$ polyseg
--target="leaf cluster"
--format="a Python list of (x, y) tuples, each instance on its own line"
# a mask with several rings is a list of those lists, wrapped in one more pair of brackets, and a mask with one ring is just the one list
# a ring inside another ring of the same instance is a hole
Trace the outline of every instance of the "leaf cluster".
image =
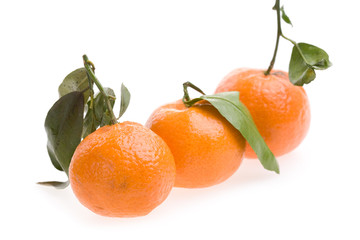
[[(100, 127), (113, 124), (118, 119), (113, 119), (113, 109), (116, 99), (114, 91), (110, 88), (103, 88), (94, 74), (93, 70), (84, 61), (85, 67), (77, 69), (67, 75), (58, 88), (59, 98), (49, 110), (45, 120), (45, 128), (48, 139), (47, 144), (47, 148), (50, 159), (53, 165), (57, 170), (65, 172), (68, 177), (70, 163), (76, 148), (83, 138), (95, 131)], [(125, 113), (130, 101), (130, 94), (126, 87), (122, 84), (121, 89), (121, 106), (119, 118)], [(63, 182), (50, 181), (38, 183), (40, 184), (53, 186), (57, 188), (64, 188), (69, 185), (69, 181)], [(93, 88), (94, 83), (98, 86), (100, 91), (95, 96)]]
[[(284, 36), (281, 30), (280, 20), (278, 23), (279, 33), (283, 38), (289, 41), (294, 45), (293, 47), (289, 65), (289, 79), (293, 84), (298, 86), (302, 86), (309, 83), (315, 79), (316, 75), (315, 70), (324, 70), (328, 68), (332, 65), (329, 59), (329, 55), (322, 49), (316, 46), (306, 43), (298, 43)], [(274, 9), (280, 14), (281, 11), (281, 17), (284, 22), (292, 26), (292, 23), (288, 15), (286, 14), (283, 5), (280, 9), (279, 3), (281, 1), (277, 0)]]

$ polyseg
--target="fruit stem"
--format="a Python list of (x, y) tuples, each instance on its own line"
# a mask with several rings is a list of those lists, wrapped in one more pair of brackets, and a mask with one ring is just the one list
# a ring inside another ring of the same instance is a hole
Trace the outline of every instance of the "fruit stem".
[[(184, 94), (183, 98), (183, 102), (187, 108), (188, 107), (189, 107), (193, 105), (193, 104), (189, 103), (191, 102), (191, 99), (188, 92), (188, 87), (190, 87), (195, 90), (204, 95), (206, 95), (202, 90), (190, 82), (187, 82), (183, 83), (183, 90)], [(195, 102), (196, 100), (195, 98), (195, 100), (193, 99)]]
[(98, 88), (101, 93), (102, 94), (104, 95), (106, 104), (109, 112), (110, 111), (112, 124), (114, 124), (118, 123), (115, 115), (111, 106), (110, 100), (108, 100), (112, 97), (108, 95), (105, 91), (103, 87), (97, 78), (94, 73), (95, 68), (93, 63), (90, 61), (86, 55), (83, 55), (83, 59), (85, 68), (87, 71), (88, 75)]
[(282, 36), (281, 22), (280, 11), (280, 0), (276, 0), (276, 2), (273, 8), (273, 10), (276, 10), (277, 16), (277, 32), (276, 43), (274, 52), (273, 57), (267, 70), (267, 71), (264, 72), (265, 75), (269, 75), (274, 65), (278, 49), (279, 44), (280, 36)]

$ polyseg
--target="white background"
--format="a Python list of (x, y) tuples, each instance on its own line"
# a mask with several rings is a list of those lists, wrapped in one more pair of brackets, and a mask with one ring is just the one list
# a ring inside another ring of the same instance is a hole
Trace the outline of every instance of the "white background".
[[(103, 85), (111, 87), (118, 93), (123, 81), (132, 93), (131, 105), (122, 119), (145, 123), (154, 108), (182, 97), (182, 82), (190, 81), (202, 88), (206, 93), (212, 93), (221, 79), (230, 71), (239, 67), (266, 68), (272, 56), (276, 31), (276, 14), (271, 9), (275, 1), (256, 0), (250, 1), (233, 0), (213, 1), (184, 0), (180, 1), (37, 1), (1, 1), (0, 12), (1, 144), (1, 184), (0, 213), (1, 221), (0, 239), (219, 239), (360, 239), (360, 196), (360, 168), (359, 145), (360, 127), (359, 26), (358, 1), (328, 1), (322, 0), (282, 1), (295, 27), (283, 24), (283, 33), (290, 38), (319, 46), (327, 51), (333, 64), (329, 70), (319, 72), (315, 81), (305, 87), (311, 103), (312, 115), (311, 127), (306, 139), (296, 150), (278, 159), (282, 174), (276, 175), (263, 169), (257, 160), (245, 160), (238, 171), (224, 183), (207, 189), (186, 189), (174, 188), (167, 200), (146, 217), (126, 219), (108, 218), (95, 215), (79, 203), (70, 189), (58, 190), (37, 185), (37, 181), (66, 180), (65, 175), (52, 167), (46, 151), (46, 136), (43, 125), (47, 111), (57, 99), (57, 87), (65, 76), (73, 70), (82, 66), (82, 56), (85, 52), (96, 65), (96, 73)], [(275, 68), (287, 70), (292, 45), (282, 39)]]

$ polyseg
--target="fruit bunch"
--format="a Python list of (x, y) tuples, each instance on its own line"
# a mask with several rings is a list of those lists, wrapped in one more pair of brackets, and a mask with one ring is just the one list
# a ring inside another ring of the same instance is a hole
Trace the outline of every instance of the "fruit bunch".
[[(284, 36), (281, 29), (281, 19), (290, 24), (290, 19), (280, 5), (280, 0), (276, 0), (274, 8), (277, 14), (278, 29), (274, 56), (267, 70), (240, 68), (229, 73), (219, 84), (214, 94), (207, 95), (200, 88), (189, 82), (183, 84), (183, 99), (161, 106), (152, 113), (145, 125), (133, 122), (118, 122), (130, 104), (130, 91), (122, 84), (120, 110), (117, 118), (114, 113), (115, 94), (112, 88), (104, 88), (95, 74), (95, 67), (85, 54), (83, 58), (84, 66), (68, 74), (58, 88), (60, 97), (50, 109), (45, 120), (45, 128), (48, 138), (47, 148), (51, 162), (55, 168), (66, 173), (69, 181), (63, 182), (52, 181), (39, 183), (59, 188), (65, 188), (70, 184), (75, 195), (84, 206), (100, 215), (114, 217), (133, 217), (146, 215), (165, 200), (173, 187), (196, 188), (209, 187), (224, 181), (234, 174), (244, 158), (258, 158), (265, 169), (279, 173), (279, 166), (275, 157), (288, 153), (297, 147), (305, 137), (310, 124), (310, 110), (308, 98), (302, 85), (310, 82), (315, 79), (315, 70), (329, 68), (331, 64), (325, 51), (310, 44), (296, 42)], [(294, 44), (289, 66), (289, 74), (283, 71), (273, 70), (280, 36)], [(202, 95), (196, 98), (190, 98), (189, 87), (197, 91)], [(95, 85), (100, 92), (95, 94)]]

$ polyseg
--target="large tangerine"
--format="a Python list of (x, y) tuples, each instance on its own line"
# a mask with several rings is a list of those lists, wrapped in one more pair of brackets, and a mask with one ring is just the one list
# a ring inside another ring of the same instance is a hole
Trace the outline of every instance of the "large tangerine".
[(118, 217), (133, 217), (146, 215), (166, 199), (173, 186), (175, 178), (175, 165), (173, 157), (170, 150), (164, 141), (157, 135), (149, 129), (137, 123), (129, 122), (125, 122), (100, 128), (88, 136), (80, 143), (75, 152), (72, 159), (69, 170), (70, 183), (74, 193), (81, 203), (92, 211), (103, 216)]

